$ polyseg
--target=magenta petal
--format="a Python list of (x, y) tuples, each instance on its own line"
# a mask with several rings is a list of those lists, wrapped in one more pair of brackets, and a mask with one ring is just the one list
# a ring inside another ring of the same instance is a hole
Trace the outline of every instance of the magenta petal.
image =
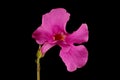
[(60, 56), (65, 64), (67, 68), (67, 70), (71, 72), (77, 70), (75, 69), (83, 67), (86, 63), (88, 59), (88, 52), (86, 48), (84, 47), (86, 46), (80, 45), (81, 46), (76, 46), (72, 45), (72, 47), (71, 45), (69, 50), (65, 50), (68, 48), (62, 48), (62, 50), (60, 52)]
[(46, 27), (46, 29), (51, 30), (53, 30), (50, 32), (57, 32), (61, 30), (67, 32), (65, 31), (65, 27), (67, 23), (67, 22), (69, 19), (70, 14), (66, 12), (66, 10), (62, 8), (55, 8), (57, 9), (53, 9), (48, 13), (42, 16), (42, 26)]
[(75, 43), (80, 44), (84, 42), (87, 42), (88, 40), (88, 29), (87, 24), (82, 24), (78, 30), (69, 35), (68, 36), (66, 39), (67, 42), (70, 43)]
[(45, 29), (45, 28), (41, 26), (39, 27), (33, 32), (32, 37), (33, 38), (35, 39), (38, 44), (42, 44), (47, 41), (47, 42), (52, 41), (52, 37), (51, 39), (52, 34)]
[(44, 56), (45, 54), (48, 50), (54, 46), (55, 46), (55, 44), (46, 42), (47, 43), (43, 44), (42, 48), (41, 46), (41, 51)]

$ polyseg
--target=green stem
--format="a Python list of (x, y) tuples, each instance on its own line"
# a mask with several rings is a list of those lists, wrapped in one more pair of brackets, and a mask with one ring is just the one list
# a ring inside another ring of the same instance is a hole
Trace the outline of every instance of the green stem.
[(37, 68), (37, 80), (40, 80), (40, 59), (43, 57), (40, 49), (41, 47), (40, 45), (39, 48), (36, 54), (37, 60), (36, 58)]
[(37, 58), (37, 80), (40, 80), (40, 60), (41, 59)]

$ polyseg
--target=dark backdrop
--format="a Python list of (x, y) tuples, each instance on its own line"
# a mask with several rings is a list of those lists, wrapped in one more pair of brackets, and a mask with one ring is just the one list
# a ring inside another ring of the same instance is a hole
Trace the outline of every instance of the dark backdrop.
[(108, 80), (109, 78), (113, 80), (118, 80), (117, 76), (119, 77), (119, 44), (119, 2), (116, 2), (116, 0), (112, 1), (108, 1), (102, 0), (98, 1), (92, 0), (86, 1), (88, 0), (53, 0), (8, 0), (10, 1), (5, 0), (0, 2), (2, 4), (1, 7), (0, 11), (1, 15), (0, 17), (1, 21), (0, 30), (1, 34), (0, 39), (1, 44), (0, 63), (0, 67), (2, 67), (0, 71), (2, 75), (0, 76), (1, 80), (36, 80), (36, 66), (35, 62), (36, 56), (36, 52), (38, 48), (38, 44), (33, 40), (31, 34), (32, 36), (33, 31), (40, 25), (41, 25), (42, 15), (48, 12), (52, 9), (55, 8), (60, 8), (58, 7), (64, 8), (71, 14), (69, 22), (68, 22), (66, 27), (68, 32), (70, 33), (78, 29), (79, 27), (82, 23), (86, 23), (88, 24), (89, 34), (89, 40), (88, 42), (84, 44), (87, 48), (89, 52), (89, 59), (86, 65), (86, 66), (71, 73), (67, 72), (66, 68), (64, 64), (61, 60), (59, 56), (60, 47), (56, 46), (51, 49), (46, 53), (45, 57), (41, 59), (41, 80), (60, 80), (58, 79), (65, 80), (104, 80), (104, 79)]

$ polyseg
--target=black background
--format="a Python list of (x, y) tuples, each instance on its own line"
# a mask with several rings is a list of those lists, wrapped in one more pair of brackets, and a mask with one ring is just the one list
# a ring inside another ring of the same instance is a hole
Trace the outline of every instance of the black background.
[[(3, 62), (3, 66), (5, 69), (1, 68), (3, 69), (2, 74), (6, 74), (5, 75), (4, 80), (8, 80), (6, 78), (14, 80), (36, 80), (36, 65), (35, 61), (36, 57), (36, 52), (38, 48), (38, 44), (32, 38), (32, 34), (34, 30), (36, 30), (37, 27), (41, 25), (42, 15), (50, 11), (51, 9), (56, 8), (64, 8), (71, 14), (70, 19), (67, 24), (66, 28), (69, 33), (71, 33), (79, 28), (79, 26), (83, 23), (87, 23), (89, 31), (89, 40), (88, 42), (84, 44), (88, 50), (89, 52), (89, 58), (87, 64), (82, 68), (78, 69), (74, 72), (71, 72), (73, 73), (67, 71), (65, 66), (59, 56), (60, 47), (56, 46), (51, 49), (46, 53), (45, 57), (41, 59), (41, 80), (59, 80), (57, 79), (66, 80), (96, 80), (101, 79), (99, 78), (105, 79), (105, 77), (110, 77), (111, 73), (115, 71), (116, 67), (112, 68), (117, 64), (116, 55), (117, 47), (114, 51), (112, 45), (116, 44), (117, 40), (115, 35), (117, 31), (117, 26), (116, 28), (117, 21), (116, 16), (117, 18), (119, 17), (115, 15), (118, 13), (114, 10), (118, 8), (113, 8), (114, 2), (110, 3), (102, 1), (89, 1), (83, 0), (85, 1), (73, 0), (58, 1), (46, 0), (31, 0), (29, 1), (10, 1), (6, 2), (5, 0), (5, 5), (2, 7), (4, 8), (2, 12), (5, 16), (2, 15), (3, 19), (1, 20), (4, 22), (1, 31), (4, 36), (0, 39), (6, 42), (4, 43), (7, 43), (2, 46), (3, 48), (5, 45), (4, 55), (3, 59), (1, 61)], [(111, 13), (114, 12), (113, 14)]]

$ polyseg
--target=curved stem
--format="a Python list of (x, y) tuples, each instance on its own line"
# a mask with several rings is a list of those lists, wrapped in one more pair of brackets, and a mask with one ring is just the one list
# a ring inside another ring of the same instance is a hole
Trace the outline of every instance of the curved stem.
[(40, 80), (40, 60), (41, 59), (37, 58), (37, 80)]
[(37, 68), (37, 80), (40, 80), (40, 59), (43, 57), (40, 49), (41, 47), (40, 45), (39, 48), (36, 54), (37, 60), (36, 58)]

